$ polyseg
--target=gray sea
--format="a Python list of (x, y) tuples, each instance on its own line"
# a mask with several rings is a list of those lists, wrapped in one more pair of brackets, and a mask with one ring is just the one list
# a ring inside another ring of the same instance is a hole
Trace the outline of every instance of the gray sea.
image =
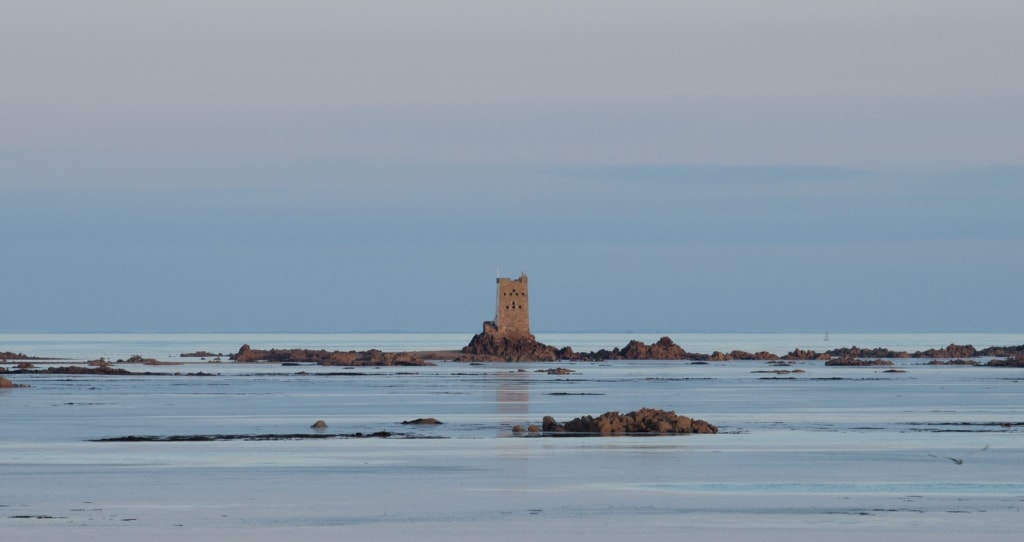
[[(128, 370), (162, 373), (148, 376), (5, 375), (26, 388), (0, 390), (0, 540), (481, 540), (700, 540), (1011, 540), (1024, 527), (1024, 369), (928, 365), (925, 359), (899, 359), (893, 367), (825, 367), (822, 362), (800, 362), (784, 368), (756, 362), (643, 361), (474, 364), (443, 362), (431, 367), (352, 368), (220, 362), (178, 357), (185, 352), (233, 353), (244, 343), (257, 348), (424, 350), (458, 349), (469, 341), (470, 334), (190, 335), (0, 335), (0, 350), (62, 359), (36, 363), (41, 368), (140, 355), (183, 364), (151, 366), (125, 365)], [(920, 350), (956, 343), (980, 347), (1024, 344), (1024, 334), (858, 335), (772, 335), (668, 333), (689, 352), (823, 350), (843, 346)], [(668, 409), (718, 425), (714, 436), (514, 437), (513, 425), (646, 407)], [(630, 338), (652, 342), (664, 334), (538, 334), (539, 341), (580, 351), (624, 346)], [(96, 442), (110, 437), (309, 435), (311, 423), (322, 419), (330, 425), (323, 433), (344, 438), (159, 442)], [(423, 417), (437, 417), (442, 425), (412, 426), (401, 422)], [(388, 438), (352, 438), (381, 431), (392, 433)], [(567, 376), (546, 373), (555, 366), (572, 370)]]

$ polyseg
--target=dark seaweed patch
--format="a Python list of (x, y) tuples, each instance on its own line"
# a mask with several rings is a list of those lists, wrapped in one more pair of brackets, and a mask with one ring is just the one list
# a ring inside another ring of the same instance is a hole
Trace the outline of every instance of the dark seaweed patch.
[(394, 438), (407, 439), (433, 439), (445, 437), (425, 436), (408, 433), (394, 433), (386, 431), (380, 431), (372, 433), (330, 434), (320, 433), (274, 434), (232, 434), (188, 435), (146, 436), (134, 435), (96, 439), (91, 439), (90, 442), (200, 442), (223, 441), (266, 441), (289, 440), (322, 439)]

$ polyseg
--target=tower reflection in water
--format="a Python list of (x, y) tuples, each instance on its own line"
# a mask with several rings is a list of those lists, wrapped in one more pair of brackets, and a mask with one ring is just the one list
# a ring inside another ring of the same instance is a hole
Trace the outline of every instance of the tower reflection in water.
[(532, 422), (530, 416), (530, 372), (521, 369), (517, 370), (502, 371), (497, 374), (497, 395), (496, 408), (500, 419), (499, 436), (506, 436), (511, 434), (511, 428), (515, 425), (527, 425)]
[(498, 435), (498, 449), (495, 457), (496, 467), (508, 474), (504, 478), (510, 486), (506, 489), (524, 490), (531, 486), (529, 465), (530, 453), (536, 439), (513, 436), (512, 428), (516, 425), (526, 427), (532, 423), (530, 409), (530, 372), (521, 369), (501, 370), (496, 376), (497, 388), (496, 407), (499, 420)]

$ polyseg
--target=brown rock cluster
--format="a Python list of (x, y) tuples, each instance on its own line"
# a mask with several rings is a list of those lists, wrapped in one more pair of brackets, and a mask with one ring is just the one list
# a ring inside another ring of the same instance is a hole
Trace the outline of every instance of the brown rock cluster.
[(138, 373), (133, 373), (121, 368), (112, 367), (106, 364), (101, 364), (94, 367), (71, 366), (49, 367), (42, 372), (50, 374), (85, 375), (132, 375)]
[(986, 366), (997, 367), (1009, 367), (1024, 368), (1024, 354), (1016, 354), (1018, 355), (1011, 356), (1005, 359), (995, 359), (988, 362)]
[(577, 371), (562, 367), (558, 367), (550, 369), (542, 370), (538, 370), (535, 372), (544, 373), (550, 375), (568, 375), (573, 374)]
[(751, 353), (739, 350), (734, 350), (728, 353), (725, 353), (717, 351), (713, 352), (707, 359), (701, 361), (721, 361), (744, 360), (777, 361), (780, 359), (778, 355), (763, 351), (755, 353)]
[(426, 360), (443, 359), (478, 362), (558, 361), (661, 360), (697, 361), (701, 362), (738, 360), (775, 361), (837, 361), (831, 365), (863, 364), (860, 360), (873, 359), (927, 358), (940, 359), (982, 357), (1005, 357), (1024, 356), (1024, 345), (1009, 347), (995, 347), (978, 350), (971, 345), (961, 346), (953, 344), (941, 349), (933, 349), (911, 353), (883, 348), (864, 349), (853, 346), (818, 352), (811, 350), (796, 349), (782, 356), (763, 351), (753, 353), (739, 350), (706, 354), (687, 352), (668, 337), (663, 337), (650, 345), (634, 339), (622, 348), (604, 349), (591, 352), (576, 352), (570, 347), (559, 348), (541, 343), (530, 337), (511, 337), (485, 332), (473, 336), (469, 344), (459, 351), (427, 352), (384, 352), (377, 350), (343, 352), (321, 350), (287, 349), (255, 350), (244, 344), (230, 359), (239, 362), (316, 363), (322, 365), (362, 366), (367, 365), (432, 365)]
[(954, 360), (934, 360), (930, 361), (927, 365), (943, 365), (966, 366), (976, 366), (981, 364), (978, 361), (974, 360), (952, 359)]
[(822, 353), (797, 349), (782, 357), (783, 360), (822, 360), (854, 358), (861, 358), (904, 359), (909, 358), (922, 359), (962, 359), (982, 357), (1010, 357), (1024, 355), (1024, 345), (1004, 347), (990, 347), (979, 350), (971, 345), (961, 345), (951, 344), (943, 348), (911, 352), (893, 350), (885, 348), (875, 348), (867, 349), (854, 346), (833, 349)]
[(718, 428), (708, 422), (678, 415), (673, 411), (649, 408), (642, 409), (624, 414), (617, 412), (607, 412), (595, 418), (591, 416), (582, 416), (560, 425), (552, 416), (544, 416), (542, 428), (545, 433), (591, 434), (604, 436), (634, 434), (667, 434), (718, 433)]
[(916, 352), (913, 357), (948, 358), (969, 358), (978, 356), (978, 350), (971, 345), (961, 345), (951, 344), (946, 347), (941, 349), (929, 349), (922, 352)]
[(578, 353), (569, 347), (559, 349), (530, 339), (520, 338), (499, 337), (492, 334), (482, 333), (474, 336), (468, 345), (462, 349), (461, 361), (550, 361), (563, 360), (586, 361), (628, 360), (706, 360), (708, 355), (689, 354), (668, 337), (663, 337), (656, 342), (648, 345), (636, 340), (630, 341), (624, 348), (602, 349), (594, 352)]
[(630, 341), (625, 347), (608, 350), (604, 349), (588, 353), (575, 353), (573, 359), (589, 361), (622, 360), (705, 360), (709, 356), (688, 353), (666, 336), (661, 338), (656, 342), (648, 345), (636, 340)]
[(978, 351), (978, 355), (984, 357), (1020, 357), (1024, 356), (1024, 345), (1019, 345), (1017, 346), (995, 347), (986, 348)]
[(469, 344), (461, 350), (464, 360), (485, 361), (555, 361), (562, 358), (562, 354), (558, 349), (529, 338), (509, 337), (501, 337), (491, 333), (480, 333), (473, 336)]
[(831, 355), (827, 353), (818, 353), (812, 350), (803, 350), (798, 348), (780, 358), (781, 360), (792, 361), (828, 360), (831, 359)]
[(679, 346), (666, 336), (661, 338), (657, 342), (647, 345), (639, 341), (632, 340), (622, 349), (621, 354), (624, 359), (634, 359), (638, 360), (655, 359), (685, 359), (687, 354), (685, 350)]
[(865, 349), (854, 346), (850, 347), (838, 348), (830, 350), (823, 355), (833, 358), (883, 358), (890, 359), (911, 357), (911, 354), (901, 351), (895, 351), (885, 348), (881, 348)]
[(10, 380), (4, 377), (0, 377), (0, 388), (6, 388), (4, 389), (27, 387), (26, 385), (22, 385), (16, 384)]
[(118, 359), (117, 363), (139, 364), (146, 365), (171, 365), (175, 363), (171, 362), (165, 362), (152, 358), (145, 358), (139, 355), (131, 355), (128, 359), (124, 360)]
[(286, 363), (305, 362), (323, 365), (360, 366), (419, 366), (430, 365), (417, 352), (385, 352), (375, 349), (364, 351), (336, 351), (299, 349), (281, 350), (276, 349), (266, 350), (253, 349), (246, 343), (230, 359), (240, 363), (261, 362), (273, 362)]
[(223, 357), (223, 354), (216, 354), (203, 350), (193, 352), (180, 354), (180, 357), (185, 358), (196, 358), (219, 357)]
[(431, 418), (419, 418), (412, 420), (403, 421), (402, 424), (405, 425), (439, 425), (444, 423), (435, 418), (429, 417)]
[(825, 362), (825, 366), (890, 366), (894, 365), (892, 361), (880, 359), (870, 360), (859, 359), (850, 357), (845, 357), (838, 359), (832, 359)]
[(18, 353), (6, 351), (4, 352), (0, 352), (0, 361), (5, 362), (11, 360), (41, 360), (46, 358), (40, 358), (26, 355), (22, 353)]

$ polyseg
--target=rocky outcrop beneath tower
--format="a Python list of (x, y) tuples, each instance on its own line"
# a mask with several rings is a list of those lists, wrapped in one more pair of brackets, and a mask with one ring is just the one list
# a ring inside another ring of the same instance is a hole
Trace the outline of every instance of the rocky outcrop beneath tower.
[(634, 340), (629, 342), (624, 348), (604, 349), (593, 352), (576, 352), (570, 347), (558, 348), (536, 341), (532, 335), (528, 337), (512, 337), (504, 336), (485, 323), (484, 332), (474, 336), (468, 345), (461, 350), (462, 355), (459, 359), (463, 361), (549, 361), (564, 360), (587, 361), (630, 360), (708, 360), (708, 355), (690, 354), (667, 337), (662, 337), (659, 341), (649, 344)]
[(462, 349), (463, 359), (477, 361), (555, 361), (562, 358), (559, 350), (554, 347), (541, 343), (529, 337), (509, 337), (486, 331), (473, 336), (469, 344)]

